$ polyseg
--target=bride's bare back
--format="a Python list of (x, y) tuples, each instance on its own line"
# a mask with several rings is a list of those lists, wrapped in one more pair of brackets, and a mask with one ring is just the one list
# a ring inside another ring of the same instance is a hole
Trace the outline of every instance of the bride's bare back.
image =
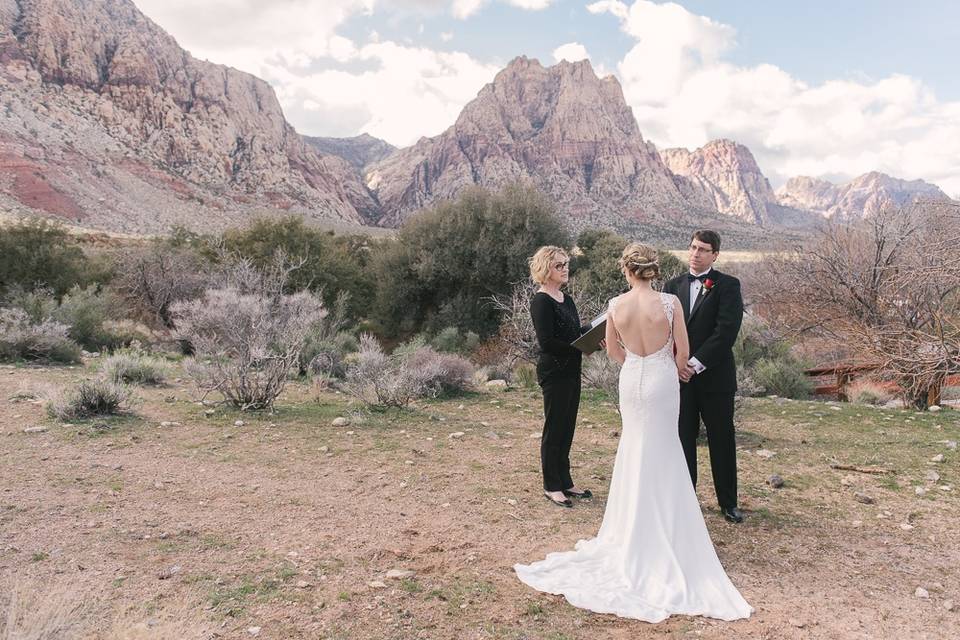
[(614, 323), (624, 346), (632, 353), (639, 356), (648, 356), (663, 348), (669, 339), (671, 327), (658, 292), (633, 290), (619, 297), (614, 312)]

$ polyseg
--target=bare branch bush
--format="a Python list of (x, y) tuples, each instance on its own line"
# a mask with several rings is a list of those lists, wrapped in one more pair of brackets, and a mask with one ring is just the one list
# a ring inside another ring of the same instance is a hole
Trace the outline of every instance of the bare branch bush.
[(855, 363), (874, 365), (900, 383), (910, 403), (924, 408), (948, 375), (960, 372), (960, 241), (960, 204), (937, 201), (923, 201), (898, 209), (888, 208), (855, 225), (827, 224), (810, 245), (760, 263), (752, 284), (756, 312), (793, 333), (827, 337), (848, 347), (849, 358)]
[(221, 274), (221, 288), (207, 289), (199, 299), (174, 304), (170, 311), (180, 339), (187, 340), (193, 345), (196, 356), (189, 364), (188, 371), (204, 394), (219, 392), (226, 402), (242, 410), (270, 409), (284, 387), (291, 371), (296, 366), (313, 327), (324, 319), (327, 313), (318, 297), (306, 290), (290, 295), (283, 294), (284, 283), (297, 265), (279, 254), (267, 269), (258, 269), (248, 260), (234, 256)]
[(211, 284), (212, 268), (209, 263), (189, 249), (169, 247), (157, 244), (148, 248), (131, 252), (120, 258), (117, 270), (116, 287), (143, 319), (157, 323), (168, 329), (172, 329), (175, 323), (170, 308), (177, 302), (194, 299), (201, 295), (204, 289)]

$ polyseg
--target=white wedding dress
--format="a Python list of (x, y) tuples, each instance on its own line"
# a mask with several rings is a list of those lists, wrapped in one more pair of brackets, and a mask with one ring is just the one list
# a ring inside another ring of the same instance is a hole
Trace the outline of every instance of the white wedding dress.
[[(671, 326), (668, 342), (656, 352), (642, 357), (628, 351), (619, 378), (622, 433), (614, 465), (606, 509), (598, 535), (594, 539), (578, 541), (574, 551), (551, 553), (542, 561), (514, 567), (520, 580), (539, 591), (563, 595), (574, 607), (657, 623), (674, 614), (697, 615), (727, 620), (746, 618), (754, 611), (730, 581), (718, 559), (708, 533), (688, 472), (678, 434), (679, 378), (673, 355), (673, 295), (659, 294)], [(611, 314), (617, 299), (610, 301)]]

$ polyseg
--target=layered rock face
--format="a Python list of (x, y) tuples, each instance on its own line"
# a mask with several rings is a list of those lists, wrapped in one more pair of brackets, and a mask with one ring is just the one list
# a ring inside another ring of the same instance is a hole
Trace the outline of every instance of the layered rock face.
[(298, 212), (313, 218), (357, 224), (379, 217), (378, 206), (346, 160), (319, 152), (305, 143), (285, 120), (272, 88), (262, 80), (227, 67), (195, 60), (126, 0), (0, 0), (0, 105), (7, 116), (0, 119), (0, 204), (13, 211), (42, 213), (68, 217), (94, 227), (137, 232), (160, 232), (175, 224), (206, 228), (238, 223), (253, 213), (279, 210)]
[(687, 199), (709, 208), (758, 224), (771, 223), (772, 205), (778, 204), (775, 193), (747, 147), (729, 140), (715, 140), (692, 152), (681, 148), (665, 149), (660, 151), (660, 155), (667, 167), (674, 173), (678, 187)]
[(363, 172), (368, 165), (384, 159), (398, 149), (394, 146), (382, 140), (365, 133), (361, 135), (347, 138), (315, 137), (303, 136), (304, 140), (310, 145), (322, 153), (339, 157), (347, 161), (358, 171)]
[(475, 185), (497, 188), (514, 181), (530, 182), (554, 200), (573, 229), (589, 226), (615, 226), (620, 219), (674, 218), (697, 209), (684, 198), (652, 144), (643, 139), (617, 80), (611, 77), (598, 79), (588, 61), (560, 63), (546, 69), (536, 61), (521, 57), (514, 60), (464, 108), (455, 124), (440, 136), (422, 139), (412, 147), (400, 150), (366, 170), (366, 186), (376, 194), (384, 212), (379, 224), (398, 226), (411, 213), (440, 199), (454, 197), (464, 186)]
[(816, 212), (824, 216), (844, 220), (854, 220), (873, 215), (886, 207), (899, 207), (919, 199), (949, 200), (948, 196), (938, 187), (922, 180), (905, 181), (877, 172), (870, 172), (845, 183), (838, 185), (819, 179), (807, 177), (792, 178), (776, 192), (780, 202), (784, 206)]

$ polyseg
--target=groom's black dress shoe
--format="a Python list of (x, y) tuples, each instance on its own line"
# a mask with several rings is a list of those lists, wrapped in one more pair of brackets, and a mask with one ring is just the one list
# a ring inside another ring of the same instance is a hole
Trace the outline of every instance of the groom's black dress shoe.
[(559, 501), (554, 499), (548, 494), (544, 493), (544, 497), (549, 501), (555, 505), (567, 508), (572, 508), (573, 504), (569, 499), (564, 499), (563, 501)]
[(738, 507), (727, 507), (721, 508), (721, 512), (726, 521), (733, 523), (740, 523), (744, 521), (744, 514)]
[(567, 490), (563, 490), (563, 494), (568, 497), (583, 499), (589, 499), (593, 497), (593, 493), (587, 489), (580, 492), (575, 492)]

